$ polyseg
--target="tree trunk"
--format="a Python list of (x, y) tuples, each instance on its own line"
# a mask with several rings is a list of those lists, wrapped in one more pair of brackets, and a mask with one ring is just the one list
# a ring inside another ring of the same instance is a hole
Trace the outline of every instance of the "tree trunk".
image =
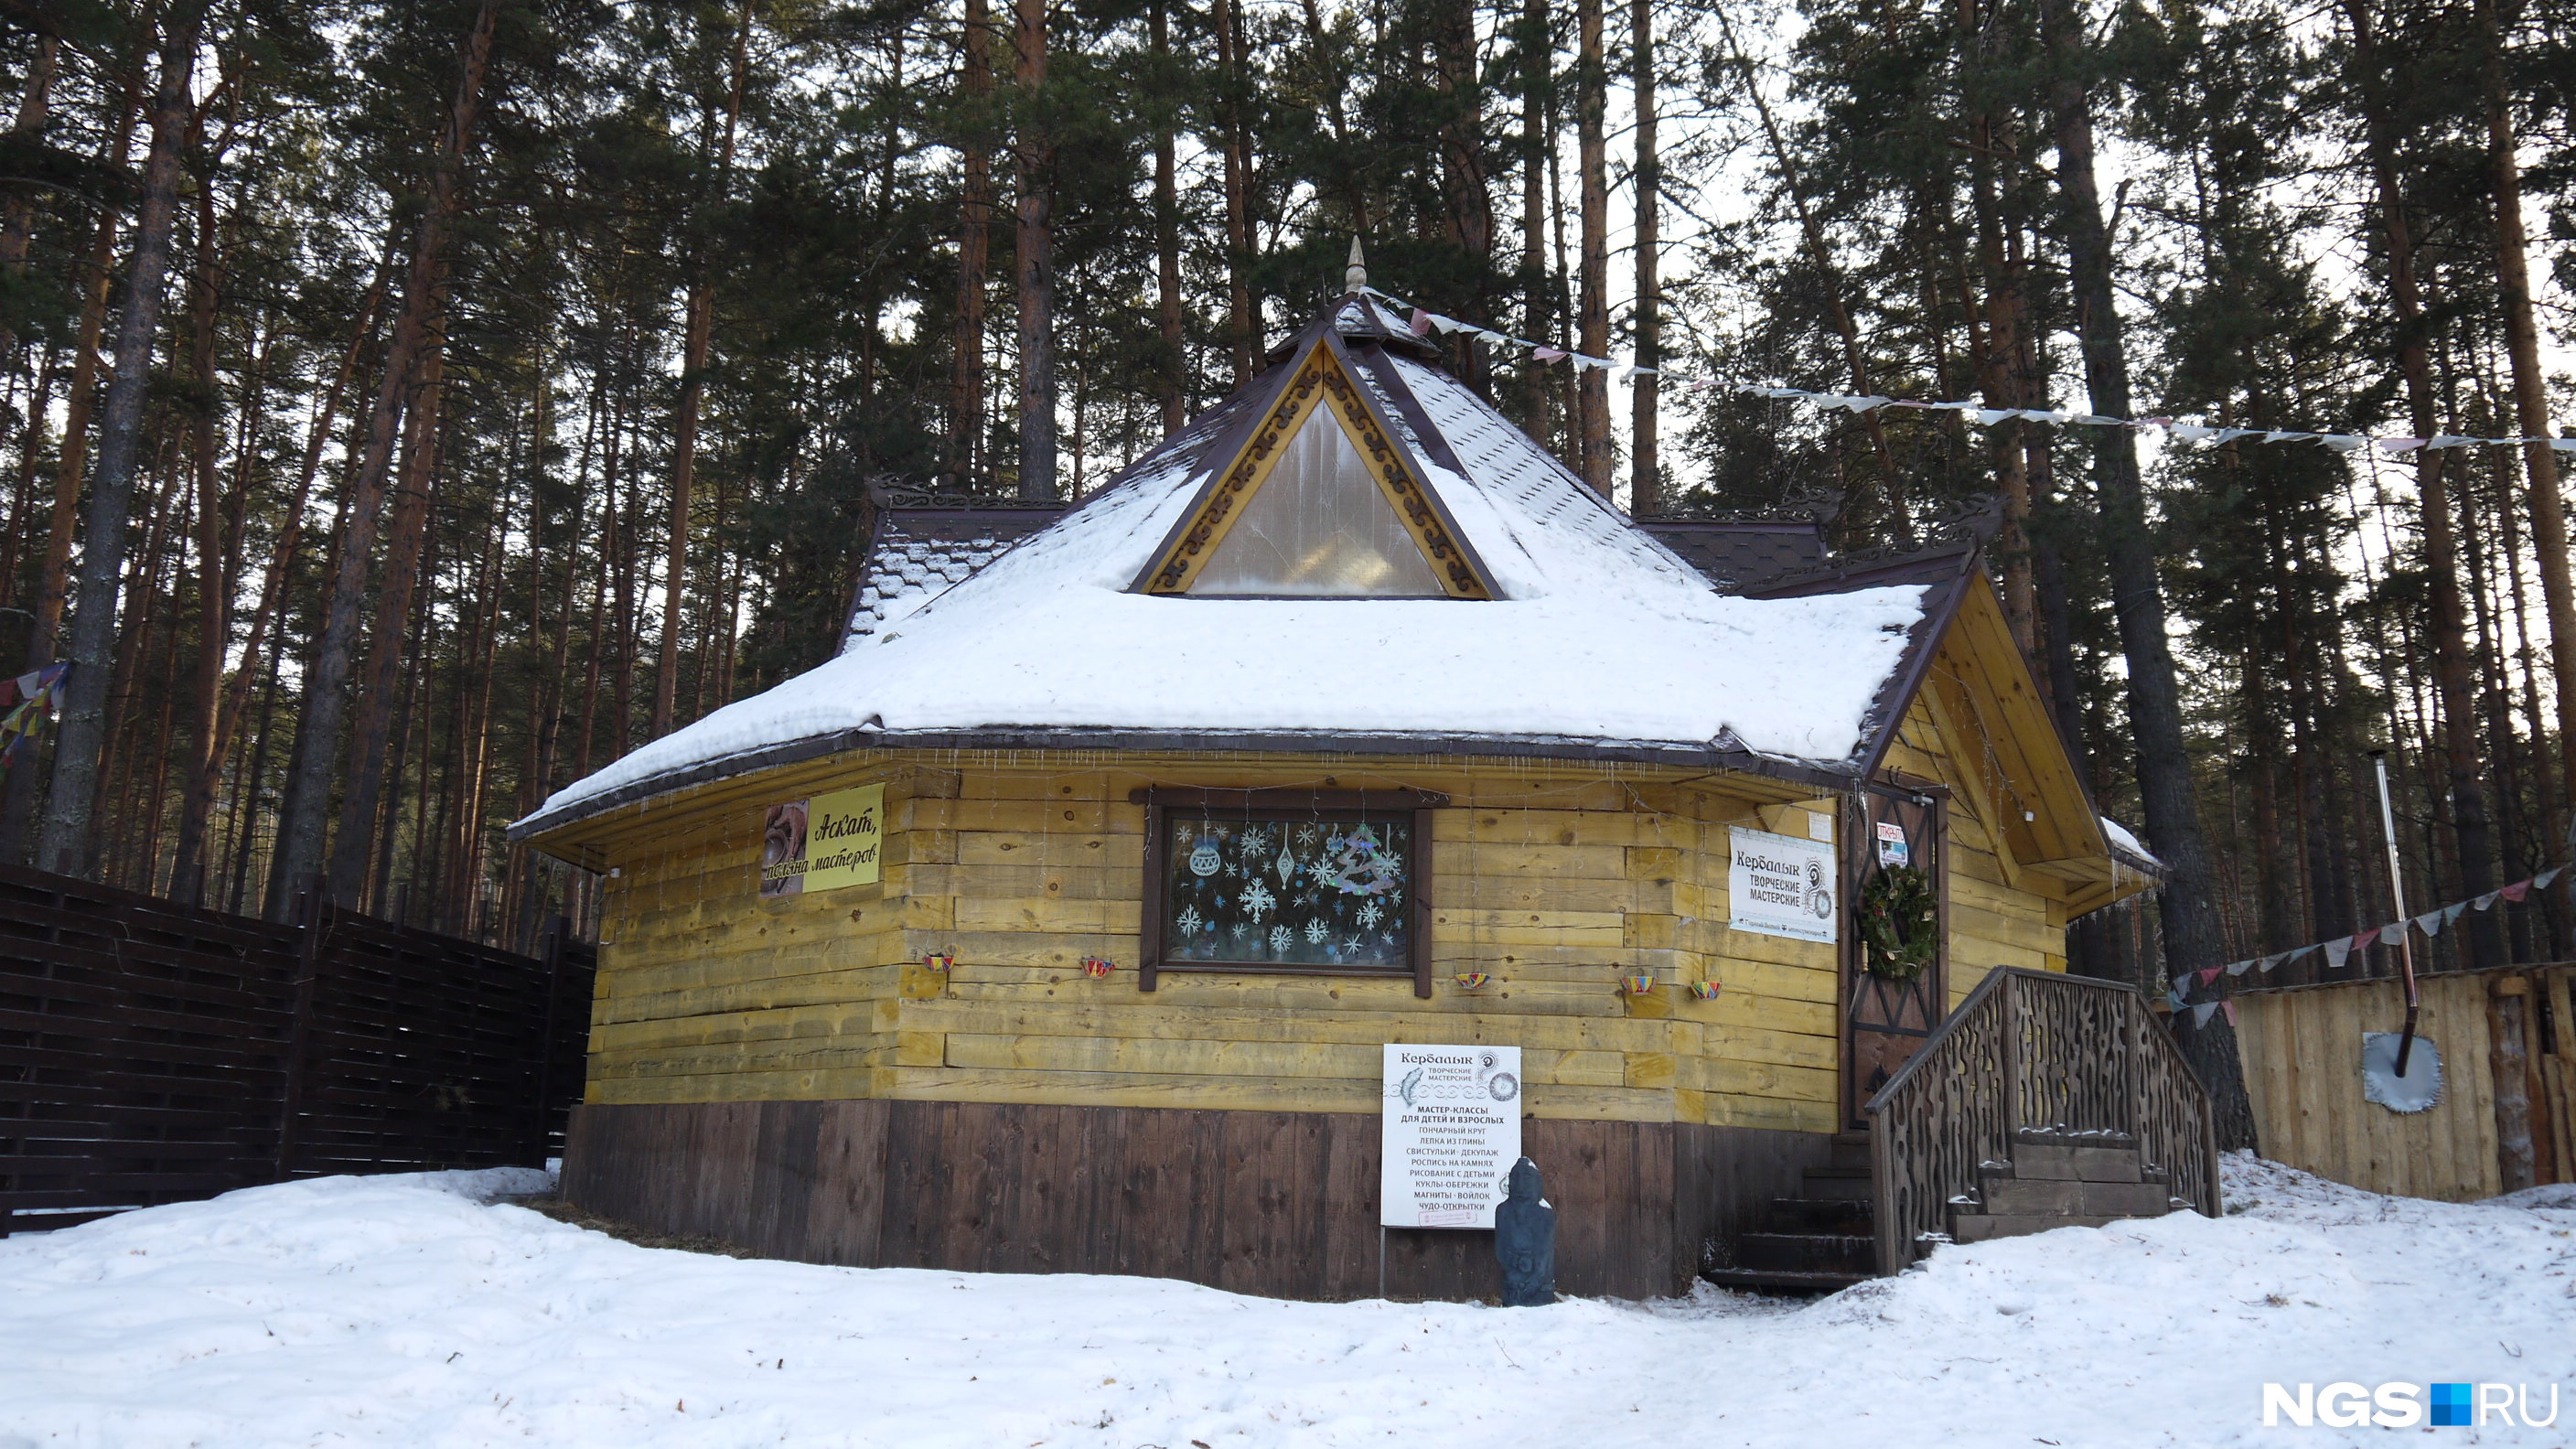
[[(210, 815), (211, 789), (201, 796), (198, 785), (219, 770), (223, 749), (217, 735), (224, 671), (230, 641), (232, 584), (227, 515), (237, 516), (241, 499), (234, 497), (228, 510), (219, 490), (215, 412), (220, 387), (215, 371), (218, 312), (223, 290), (223, 245), (217, 234), (214, 186), (201, 183), (197, 194), (196, 255), (191, 282), (190, 319), (191, 370), (200, 395), (191, 430), (192, 471), (197, 493), (198, 630), (196, 667), (189, 715), (193, 749), (182, 787), (181, 813), (169, 895), (192, 906), (200, 902), (204, 827)], [(245, 409), (258, 392), (255, 383), (245, 390)]]
[(285, 792), (269, 889), (268, 914), (282, 920), (302, 882), (323, 866), (331, 773), (340, 751), (348, 681), (355, 661), (359, 609), (365, 597), (378, 525), (405, 401), (417, 384), (422, 352), (438, 340), (432, 324), (443, 293), (448, 245), (457, 214), (463, 161), (477, 117), (497, 16), (497, 0), (484, 0), (463, 46), (458, 87), (428, 179), (426, 200), (405, 284), (404, 301), (385, 351), (384, 376), (371, 410), (364, 453), (344, 506), (338, 556), (314, 661), (304, 681), (302, 719)]
[[(2214, 871), (2199, 816), (2156, 556), (2133, 439), (2125, 431), (2105, 430), (2096, 453), (2103, 544), (2119, 632), (2129, 671), (2129, 698), (2146, 832), (2169, 873), (2159, 896), (2166, 974), (2173, 978), (2223, 961), (2224, 938), (2213, 887)], [(2127, 360), (2094, 168), (2094, 146), (2080, 30), (2064, 11), (2065, 0), (2045, 0), (2040, 11), (2050, 49), (2061, 66), (2051, 88), (2071, 277), (2092, 412), (2121, 417), (2131, 411)], [(2209, 1093), (2221, 1147), (2254, 1147), (2254, 1124), (2229, 1017), (2214, 1012), (2207, 1022), (2182, 1034), (2182, 1048)], [(2229, 979), (2221, 974), (2213, 988), (2223, 998)]]
[(250, 873), (251, 850), (255, 841), (260, 782), (265, 777), (283, 652), (284, 633), (282, 629), (269, 649), (258, 726), (251, 734), (254, 744), (243, 774), (244, 786), (236, 795), (232, 813), (233, 851), (225, 910), (237, 915), (243, 911)]
[[(695, 260), (686, 305), (686, 324), (680, 393), (674, 425), (670, 523), (655, 700), (649, 734), (655, 738), (671, 730), (675, 710), (693, 486), (706, 363), (710, 345), (712, 302), (709, 263), (702, 250)], [(751, 0), (743, 0), (733, 47), (728, 92), (711, 205), (720, 208), (727, 194), (747, 74), (747, 46), (753, 7)]]
[(612, 447), (625, 452), (628, 459), (623, 497), (618, 498), (616, 546), (609, 552), (614, 618), (610, 656), (612, 671), (610, 679), (612, 759), (632, 748), (636, 640), (638, 636), (636, 597), (636, 558), (642, 543), (634, 522), (638, 517), (637, 499), (640, 489), (635, 476), (641, 469), (633, 457), (641, 448), (630, 448), (621, 430), (612, 434)]
[(92, 820), (107, 729), (108, 666), (116, 640), (119, 574), (125, 560), (126, 533), (176, 208), (182, 137), (191, 111), (190, 83), (203, 11), (180, 5), (165, 19), (144, 184), (116, 344), (116, 359), (102, 415), (97, 473), (91, 482), (77, 592), (70, 621), (70, 675), (66, 681), (52, 776), (37, 853), (38, 864), (59, 873), (90, 876), (96, 867)]
[[(1525, 0), (1522, 21), (1522, 131), (1523, 199), (1521, 273), (1525, 337), (1539, 344), (1550, 343), (1552, 322), (1547, 289), (1548, 273), (1544, 243), (1549, 214), (1547, 203), (1548, 168), (1551, 157), (1548, 98), (1554, 53), (1549, 0)], [(1547, 369), (1533, 360), (1523, 361), (1525, 429), (1542, 447), (1554, 447)]]
[[(1660, 368), (1659, 225), (1660, 157), (1657, 136), (1657, 83), (1653, 28), (1653, 0), (1633, 0), (1631, 45), (1636, 119), (1636, 160), (1634, 178), (1636, 295), (1634, 364), (1643, 370)], [(1652, 372), (1641, 372), (1632, 379), (1631, 512), (1636, 518), (1654, 517), (1663, 511), (1658, 452), (1659, 377)]]
[(993, 90), (990, 17), (987, 0), (965, 0), (960, 91), (970, 110), (971, 141), (963, 149), (959, 260), (959, 285), (952, 379), (950, 463), (959, 487), (965, 487), (982, 460), (984, 439), (986, 290), (993, 202), (986, 131), (990, 124), (989, 99)]
[[(48, 30), (40, 35), (11, 130), (14, 139), (30, 144), (41, 135), (49, 114), (51, 88), (58, 69), (59, 38)], [(0, 204), (0, 282), (14, 289), (22, 279), (32, 230), (33, 194), (25, 188), (11, 188)], [(5, 317), (0, 317), (0, 365), (13, 356), (18, 342)], [(29, 412), (29, 432), (32, 436), (42, 399)]]
[[(67, 395), (63, 443), (57, 461), (48, 546), (40, 581), (35, 621), (26, 658), (30, 669), (53, 661), (69, 591), (69, 569), (92, 414), (96, 403), (97, 364), (110, 290), (110, 271), (117, 228), (113, 211), (103, 212), (95, 224), (83, 277), (84, 304), (76, 343), (73, 376)], [(132, 119), (139, 102), (130, 82), (113, 122), (112, 136), (103, 160), (110, 170), (124, 171), (131, 152)]]
[[(1970, 194), (1975, 213), (1985, 321), (1983, 344), (1976, 359), (1980, 388), (1990, 410), (2021, 410), (2046, 401), (2032, 396), (2023, 368), (2027, 306), (2022, 267), (1999, 194), (1998, 164), (2016, 159), (2017, 143), (2009, 118), (1999, 125), (1990, 114), (1967, 117), (1970, 139)], [(2027, 657), (2036, 654), (2035, 601), (2027, 537), (2030, 509), (2028, 421), (2015, 418), (2000, 421), (1987, 431), (1997, 487), (2003, 499), (2003, 526), (1993, 548), (2002, 572), (2001, 596), (2010, 632)], [(1963, 27), (1975, 25), (1975, 5), (1963, 5)], [(1962, 49), (1975, 45), (1977, 30), (1962, 29)]]
[[(1578, 48), (1576, 84), (1580, 227), (1580, 283), (1577, 351), (1589, 356), (1606, 359), (1610, 347), (1609, 334), (1606, 154), (1604, 131), (1606, 73), (1603, 43), (1603, 0), (1577, 0)], [(1605, 497), (1612, 486), (1612, 454), (1606, 371), (1584, 367), (1578, 380), (1580, 476)]]
[[(2576, 679), (2576, 588), (2571, 587), (2566, 516), (2553, 449), (2547, 374), (2540, 358), (2528, 266), (2516, 135), (2503, 68), (2503, 37), (2494, 0), (2478, 0), (2475, 8), (2485, 45), (2484, 84), (2494, 212), (2494, 246), (2514, 395), (2530, 499), (2533, 551), (2543, 589), (2553, 671), (2562, 679)], [(2576, 781), (2576, 688), (2555, 690), (2561, 777)], [(2552, 809), (2553, 820), (2564, 820), (2564, 811)]]
[[(282, 607), (285, 589), (302, 541), (303, 521), (319, 471), (322, 451), (366, 341), (373, 330), (382, 305), (383, 288), (380, 280), (368, 293), (354, 334), (310, 428), (296, 487), (284, 519), (244, 641), (241, 667), (225, 685), (208, 738), (188, 781), (173, 876), (173, 894), (183, 900), (197, 899), (207, 862), (204, 838), (221, 785), (221, 768), (245, 708), (264, 637)], [(248, 787), (256, 792), (255, 776)]]
[[(1484, 90), (1480, 76), (1474, 0), (1439, 0), (1430, 10), (1433, 78), (1440, 106), (1437, 130), (1448, 242), (1466, 258), (1469, 315), (1485, 315), (1485, 281), (1492, 276), (1495, 218), (1485, 143)], [(1491, 399), (1492, 386), (1485, 344), (1468, 332), (1452, 337), (1456, 376), (1480, 396)]]
[(1217, 114), (1223, 163), (1228, 285), (1228, 343), (1237, 387), (1252, 379), (1260, 350), (1258, 328), (1247, 272), (1252, 258), (1251, 184), (1248, 148), (1240, 113), (1241, 47), (1235, 0), (1214, 0), (1211, 17), (1218, 49)]
[[(2426, 449), (2415, 454), (2431, 620), (2435, 687), (2462, 893), (2475, 896), (2494, 889), (2491, 831), (2476, 743), (2466, 616), (2446, 466), (2450, 451)], [(2375, 196), (2388, 252), (2390, 299), (2397, 325), (2398, 361), (2407, 387), (2411, 425), (2421, 438), (2435, 436), (2439, 414), (2413, 246), (2397, 171), (2396, 142), (2377, 58), (2375, 28), (2366, 0), (2343, 0), (2354, 31)], [(2503, 958), (2492, 912), (2473, 912), (2463, 923), (2472, 965), (2494, 964)]]
[(0, 606), (15, 605), (21, 566), (21, 549), (29, 537), (35, 500), (35, 478), (60, 364), (61, 348), (48, 345), (38, 368), (19, 440), (18, 477), (12, 496), (7, 538), (0, 540)]
[[(1157, 129), (1155, 154), (1154, 197), (1157, 264), (1157, 324), (1161, 353), (1155, 368), (1163, 434), (1169, 438), (1187, 423), (1185, 376), (1186, 362), (1176, 171), (1176, 143), (1172, 123), (1167, 117)], [(1151, 7), (1151, 41), (1157, 65), (1169, 64), (1168, 6), (1161, 0)]]
[(1053, 173), (1055, 154), (1047, 108), (1047, 0), (1015, 0), (1015, 76), (1019, 114), (1015, 151), (1018, 186), (1016, 250), (1020, 360), (1018, 497), (1025, 501), (1052, 501), (1056, 496), (1057, 458), (1053, 240)]
[(351, 751), (335, 842), (328, 858), (327, 898), (355, 905), (365, 882), (398, 702), (397, 689), (410, 631), (408, 626), (433, 511), (442, 439), (444, 302), (441, 298), (431, 340), (423, 349), (420, 389), (406, 408), (404, 446), (377, 590), (372, 645), (356, 694)]

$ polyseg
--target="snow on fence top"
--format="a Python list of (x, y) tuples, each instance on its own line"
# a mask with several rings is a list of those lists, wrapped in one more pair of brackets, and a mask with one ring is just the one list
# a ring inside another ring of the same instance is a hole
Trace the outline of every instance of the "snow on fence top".
[(1565, 753), (1589, 743), (1708, 752), (1726, 747), (1832, 765), (1862, 750), (1866, 717), (1923, 618), (1925, 587), (1905, 584), (1773, 600), (1730, 596), (1599, 497), (1502, 415), (1443, 372), (1368, 340), (1387, 323), (1352, 304), (1336, 318), (1353, 371), (1494, 579), (1496, 599), (1153, 597), (1130, 588), (1214, 472), (1232, 463), (1247, 402), (1268, 397), (1326, 329), (1310, 328), (1271, 371), (1144, 458), (1074, 511), (811, 671), (640, 748), (554, 795), (521, 832), (717, 771), (732, 758), (753, 769), (787, 746), (857, 733), (869, 744), (1127, 730), (1206, 741), (1421, 737), (1460, 744), (1520, 741)]

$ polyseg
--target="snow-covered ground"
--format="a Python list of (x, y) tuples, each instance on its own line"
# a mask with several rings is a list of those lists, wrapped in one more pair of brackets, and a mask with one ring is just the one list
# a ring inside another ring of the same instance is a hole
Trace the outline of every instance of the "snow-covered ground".
[(1577, 1300), (1539, 1311), (1456, 1305), (1282, 1303), (1158, 1280), (835, 1269), (640, 1249), (489, 1199), (543, 1185), (525, 1171), (327, 1180), (265, 1188), (0, 1243), (0, 1446), (622, 1445), (1116, 1446), (1449, 1445), (1640, 1446), (2384, 1444), (2388, 1429), (2261, 1428), (2263, 1383), (2505, 1381), (2570, 1400), (2559, 1427), (2440, 1430), (2468, 1445), (2576, 1443), (2576, 1200), (2561, 1206), (2450, 1205), (2371, 1196), (2242, 1157), (2229, 1163), (2231, 1218), (2182, 1217), (1941, 1250), (1928, 1268), (1805, 1306), (1716, 1293), (1649, 1305)]

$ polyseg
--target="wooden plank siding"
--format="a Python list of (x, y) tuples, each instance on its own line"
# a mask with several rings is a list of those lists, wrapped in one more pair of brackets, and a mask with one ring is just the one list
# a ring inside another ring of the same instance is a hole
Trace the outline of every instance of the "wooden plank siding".
[[(581, 848), (611, 862), (587, 1100), (602, 1105), (850, 1099), (1373, 1114), (1382, 1043), (1485, 1042), (1522, 1046), (1530, 1111), (1540, 1120), (1694, 1124), (1824, 1133), (1836, 1128), (1837, 981), (1832, 948), (1733, 931), (1726, 924), (1729, 826), (1765, 827), (1814, 791), (1764, 777), (1603, 762), (1425, 757), (867, 751), (699, 787), (579, 828)], [(1129, 797), (1146, 785), (1431, 790), (1452, 801), (1433, 815), (1430, 892), (1435, 995), (1422, 1001), (1405, 978), (1169, 973), (1152, 994), (1137, 990), (1144, 809)], [(2062, 911), (2045, 876), (2016, 873), (1972, 805), (1952, 811), (1953, 999), (1995, 964), (2063, 969)], [(885, 879), (878, 885), (761, 901), (753, 892), (762, 806), (810, 791), (886, 783)], [(1892, 763), (1910, 774), (1950, 781), (1960, 750), (1929, 706), (1917, 704)], [(1623, 971), (1651, 971), (1662, 984), (1644, 998), (1622, 994)], [(1117, 963), (1106, 981), (1080, 974), (1088, 955)], [(957, 960), (944, 978), (917, 965), (934, 951)], [(1687, 994), (1702, 979), (1724, 983), (1714, 1002)], [(1474, 970), (1493, 980), (1470, 993), (1451, 978)]]
[(2489, 972), (2432, 974), (2421, 978), (2420, 1034), (2440, 1051), (2442, 1092), (2433, 1109), (2403, 1115), (2367, 1101), (2362, 1095), (2360, 1052), (2364, 1033), (2396, 1031), (2404, 1016), (2403, 986), (2395, 979), (2354, 981), (2294, 989), (2244, 992), (2237, 996), (2239, 1048), (2264, 1156), (2372, 1192), (2470, 1202), (2501, 1192), (2490, 1056)]
[[(768, 1256), (836, 1264), (976, 1271), (1120, 1273), (1179, 1278), (1244, 1293), (1311, 1299), (1406, 1299), (1490, 1299), (1501, 1287), (1488, 1233), (1377, 1228), (1379, 1134), (1374, 1117), (1331, 1112), (1235, 1111), (866, 1099), (585, 1106), (576, 1112), (562, 1190), (584, 1208), (665, 1231), (721, 1238)], [(1674, 1124), (1538, 1119), (1525, 1134), (1531, 1155), (1552, 1165), (1547, 1191), (1560, 1210), (1556, 1285), (1565, 1293), (1639, 1298), (1677, 1293), (1776, 1196), (1792, 1193), (1803, 1168), (1823, 1162), (1829, 1140), (1812, 1134)]]

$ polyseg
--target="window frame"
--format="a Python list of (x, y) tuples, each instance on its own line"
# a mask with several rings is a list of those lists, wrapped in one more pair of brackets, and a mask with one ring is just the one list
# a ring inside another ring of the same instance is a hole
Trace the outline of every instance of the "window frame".
[[(1143, 787), (1130, 792), (1130, 801), (1146, 807), (1138, 990), (1153, 993), (1163, 972), (1276, 975), (1339, 978), (1412, 979), (1416, 998), (1432, 997), (1431, 832), (1435, 811), (1449, 802), (1445, 794), (1409, 789), (1370, 791), (1330, 789), (1217, 789), (1186, 787)], [(1411, 897), (1405, 967), (1367, 967), (1267, 962), (1173, 961), (1164, 960), (1164, 915), (1169, 868), (1168, 820), (1176, 811), (1182, 815), (1240, 812), (1245, 815), (1289, 815), (1299, 819), (1351, 820), (1409, 812), (1412, 822), (1406, 855)]]

